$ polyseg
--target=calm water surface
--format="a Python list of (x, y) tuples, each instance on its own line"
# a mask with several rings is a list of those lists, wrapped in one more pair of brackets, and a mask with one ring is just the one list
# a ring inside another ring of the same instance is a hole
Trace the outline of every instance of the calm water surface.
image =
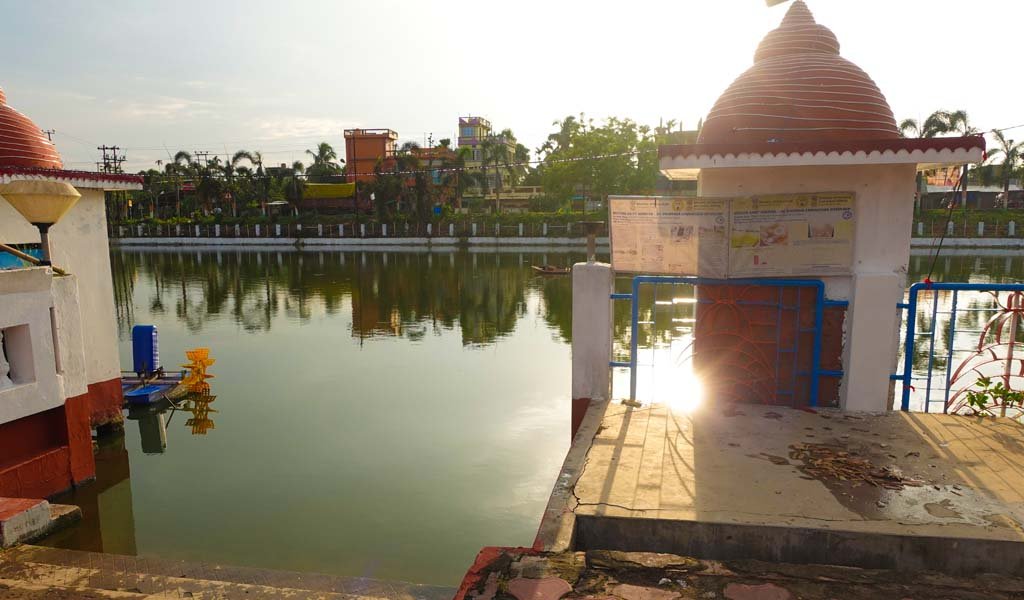
[[(47, 541), (51, 544), (82, 549), (455, 585), (482, 545), (530, 545), (569, 440), (571, 293), (568, 277), (535, 277), (530, 264), (568, 265), (583, 257), (565, 253), (114, 250), (112, 254), (122, 365), (131, 365), (130, 330), (133, 324), (157, 324), (164, 366), (183, 364), (185, 349), (206, 345), (216, 359), (208, 415), (177, 411), (129, 414), (124, 438), (108, 438), (98, 450), (98, 480), (64, 499), (84, 506), (84, 523)], [(1024, 259), (1015, 255), (946, 252), (938, 261), (933, 280), (1024, 281)], [(628, 334), (628, 309), (617, 309), (615, 334), (621, 348)], [(928, 255), (911, 256), (911, 280), (919, 280), (930, 267)]]
[(572, 264), (574, 255), (417, 252), (113, 251), (112, 256), (123, 366), (130, 368), (130, 326), (147, 322), (159, 327), (162, 362), (172, 367), (184, 362), (184, 350), (207, 345), (214, 357), (210, 430), (193, 436), (188, 412), (165, 412), (166, 450), (152, 453), (153, 417), (126, 421), (125, 454), (115, 446), (101, 453), (101, 482), (78, 493), (85, 497), (109, 485), (97, 500), (80, 499), (99, 520), (98, 527), (80, 527), (52, 543), (108, 551), (455, 585), (482, 545), (530, 545), (569, 441), (570, 288), (568, 277), (534, 277), (530, 263)]

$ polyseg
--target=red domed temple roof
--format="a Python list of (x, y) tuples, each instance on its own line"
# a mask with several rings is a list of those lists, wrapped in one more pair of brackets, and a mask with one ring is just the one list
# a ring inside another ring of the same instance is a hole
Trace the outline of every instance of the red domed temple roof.
[(54, 169), (61, 169), (63, 165), (56, 148), (39, 127), (26, 116), (8, 105), (2, 88), (0, 88), (0, 167), (14, 166), (19, 167), (32, 167)]
[[(817, 23), (803, 0), (795, 0), (778, 28), (768, 33), (760, 43), (754, 55), (754, 65), (735, 80), (716, 102), (706, 118), (696, 145), (661, 146), (659, 152), (666, 175), (674, 169), (725, 166), (762, 166), (765, 158), (787, 156), (788, 160), (776, 164), (813, 164), (793, 159), (793, 155), (849, 155), (844, 159), (823, 164), (853, 164), (852, 155), (879, 155), (872, 160), (857, 160), (856, 165), (868, 162), (894, 162), (945, 163), (947, 159), (963, 162), (976, 162), (985, 148), (982, 136), (963, 138), (936, 138), (924, 140), (902, 138), (891, 109), (875, 82), (860, 68), (840, 55), (840, 44), (831, 30)], [(722, 159), (742, 155), (747, 159), (757, 156), (752, 164), (720, 164)], [(902, 156), (901, 160), (882, 159), (885, 155)], [(666, 168), (665, 162), (677, 163)]]
[(105, 189), (138, 189), (142, 181), (141, 176), (136, 175), (64, 170), (62, 160), (55, 146), (35, 123), (28, 117), (7, 104), (4, 92), (0, 87), (0, 183), (7, 183), (14, 180), (35, 179), (66, 181), (77, 187), (101, 187)]

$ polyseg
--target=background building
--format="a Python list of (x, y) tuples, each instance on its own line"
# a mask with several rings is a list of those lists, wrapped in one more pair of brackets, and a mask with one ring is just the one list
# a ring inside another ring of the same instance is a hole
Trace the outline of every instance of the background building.
[(386, 163), (394, 159), (398, 136), (397, 132), (389, 129), (350, 129), (344, 131), (346, 150), (346, 163), (348, 175), (347, 181), (351, 183), (369, 182), (374, 180), (374, 170), (380, 162)]

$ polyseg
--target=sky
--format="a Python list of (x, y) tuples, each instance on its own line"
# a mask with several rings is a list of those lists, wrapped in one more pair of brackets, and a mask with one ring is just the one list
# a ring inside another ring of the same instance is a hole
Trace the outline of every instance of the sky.
[[(459, 116), (483, 115), (498, 129), (510, 128), (532, 150), (540, 146), (559, 119), (582, 112), (598, 121), (610, 116), (627, 117), (651, 126), (672, 118), (693, 129), (728, 84), (751, 65), (758, 41), (780, 21), (789, 3), (769, 8), (763, 0), (676, 0), (672, 1), (518, 0), (514, 2), (446, 0), (275, 1), (23, 0), (0, 0), (0, 82), (9, 104), (32, 118), (42, 129), (50, 129), (67, 168), (95, 170), (99, 145), (119, 145), (126, 155), (125, 170), (147, 169), (181, 149), (223, 155), (242, 149), (262, 151), (266, 163), (291, 162), (322, 140), (344, 153), (343, 128), (393, 128), (402, 141), (455, 138)], [(1024, 110), (1019, 110), (1024, 84), (1015, 65), (1024, 2), (1014, 0), (806, 0), (817, 20), (838, 35), (843, 55), (874, 77), (898, 118), (923, 118), (936, 109), (967, 109), (975, 126), (985, 130), (1024, 124)]]

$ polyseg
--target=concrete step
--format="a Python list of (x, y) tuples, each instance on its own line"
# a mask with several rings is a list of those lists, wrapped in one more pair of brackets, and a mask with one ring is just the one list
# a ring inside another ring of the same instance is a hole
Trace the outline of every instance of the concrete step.
[(117, 591), (141, 594), (147, 598), (226, 598), (243, 597), (248, 599), (277, 598), (315, 598), (352, 600), (370, 598), (393, 600), (447, 600), (453, 596), (453, 590), (448, 588), (310, 573), (287, 572), (245, 567), (237, 567), (66, 550), (24, 545), (0, 553), (0, 578), (88, 590)]
[(0, 600), (106, 600), (141, 599), (150, 598), (146, 594), (104, 590), (89, 590), (49, 584), (42, 582), (33, 583), (24, 581), (0, 578)]

